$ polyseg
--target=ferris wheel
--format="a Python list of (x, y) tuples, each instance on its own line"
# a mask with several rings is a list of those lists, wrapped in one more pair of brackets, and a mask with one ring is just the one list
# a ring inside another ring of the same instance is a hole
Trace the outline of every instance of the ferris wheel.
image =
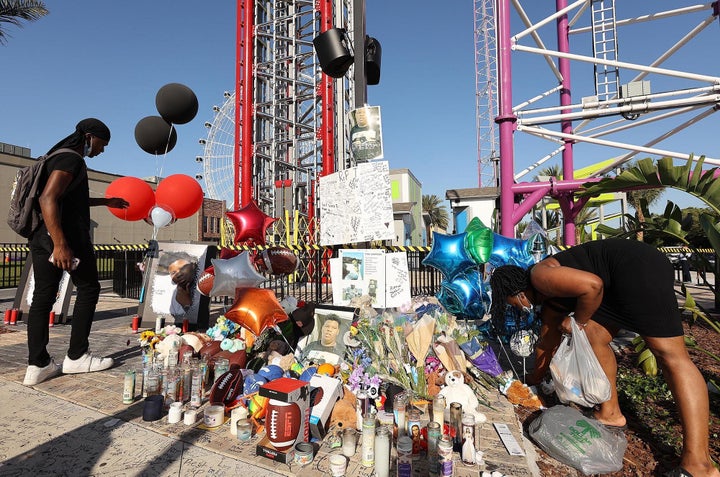
[[(206, 121), (205, 125), (208, 129), (207, 138), (199, 140), (204, 146), (203, 156), (196, 159), (203, 167), (202, 177), (205, 181), (207, 196), (213, 199), (226, 201), (226, 207), (230, 210), (235, 210), (234, 195), (235, 174), (234, 165), (235, 119), (234, 115), (235, 103), (235, 93), (224, 92), (225, 101), (222, 106), (213, 106), (214, 116), (212, 123)], [(237, 174), (241, 173), (238, 169)]]

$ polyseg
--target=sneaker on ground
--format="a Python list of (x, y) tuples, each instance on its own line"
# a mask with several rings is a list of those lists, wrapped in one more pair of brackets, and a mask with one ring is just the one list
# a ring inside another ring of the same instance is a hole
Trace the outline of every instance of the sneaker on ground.
[(41, 367), (33, 365), (29, 365), (27, 368), (25, 377), (22, 385), (33, 386), (61, 374), (61, 365), (55, 363), (52, 357), (50, 363), (44, 367)]
[(73, 360), (66, 356), (63, 363), (62, 370), (65, 374), (85, 373), (105, 370), (113, 366), (114, 362), (112, 358), (94, 357), (91, 352), (88, 352), (76, 360)]

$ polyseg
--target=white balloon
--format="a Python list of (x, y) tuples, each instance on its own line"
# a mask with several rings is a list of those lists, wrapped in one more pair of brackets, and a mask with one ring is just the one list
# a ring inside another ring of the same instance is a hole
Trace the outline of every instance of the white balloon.
[(161, 228), (171, 224), (174, 220), (173, 214), (169, 211), (159, 206), (155, 206), (152, 210), (150, 216), (153, 224), (155, 228)]

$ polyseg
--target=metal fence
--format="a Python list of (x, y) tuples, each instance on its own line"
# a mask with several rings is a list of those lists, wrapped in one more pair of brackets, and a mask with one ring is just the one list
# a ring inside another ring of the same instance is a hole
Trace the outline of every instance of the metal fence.
[[(298, 258), (299, 265), (297, 271), (291, 275), (271, 276), (259, 286), (272, 289), (280, 300), (286, 296), (292, 296), (300, 300), (321, 303), (332, 302), (332, 284), (330, 276), (329, 260), (338, 257), (339, 251), (342, 247), (301, 247), (292, 249)], [(114, 292), (123, 297), (139, 299), (143, 283), (143, 276), (139, 266), (143, 261), (147, 250), (147, 245), (95, 245), (100, 280), (112, 280)], [(401, 247), (390, 247), (387, 251), (401, 251), (407, 254), (412, 295), (434, 295), (439, 291), (442, 275), (437, 269), (422, 264), (423, 259), (429, 252), (429, 248)], [(14, 288), (18, 286), (29, 252), (27, 245), (9, 244), (0, 244), (4, 259), (3, 265), (0, 269), (0, 288)], [(227, 301), (226, 297), (214, 297), (216, 301)]]

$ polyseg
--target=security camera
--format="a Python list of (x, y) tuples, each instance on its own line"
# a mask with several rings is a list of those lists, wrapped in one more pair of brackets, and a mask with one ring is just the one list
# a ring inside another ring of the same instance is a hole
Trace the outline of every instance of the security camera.
[(200, 174), (196, 174), (195, 176), (196, 180), (202, 180), (203, 178), (204, 177)]
[(202, 163), (204, 159), (203, 158), (202, 156), (196, 156), (195, 160), (197, 161), (195, 162)]

